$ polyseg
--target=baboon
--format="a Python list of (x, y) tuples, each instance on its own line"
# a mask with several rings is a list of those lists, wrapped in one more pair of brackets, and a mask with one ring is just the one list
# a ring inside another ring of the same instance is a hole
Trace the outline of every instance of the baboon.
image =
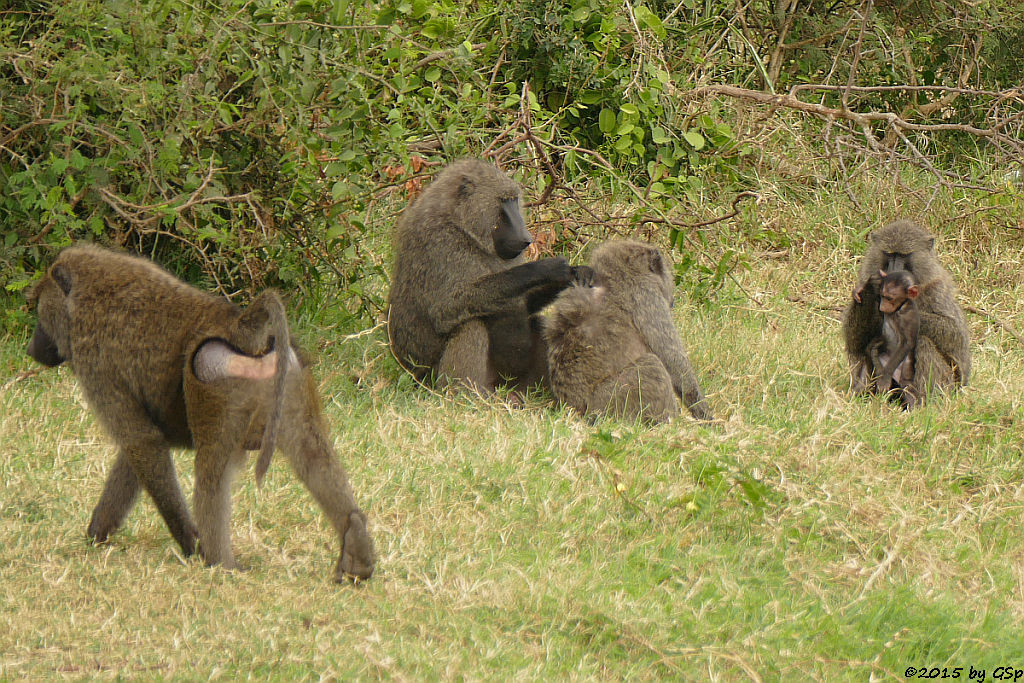
[(573, 268), (560, 256), (526, 263), (522, 253), (534, 240), (527, 230), (520, 209), (520, 187), (492, 164), (481, 160), (467, 159), (455, 162), (439, 173), (419, 198), (404, 210), (394, 232), (394, 260), (388, 326), (392, 352), (401, 363), (408, 365), (418, 380), (435, 379), (443, 386), (460, 385), (488, 394), (505, 381), (520, 390), (546, 378), (546, 356), (535, 314), (574, 280), (588, 281), (591, 273), (587, 267)]
[(920, 319), (915, 358), (916, 386), (924, 396), (933, 388), (944, 389), (967, 385), (970, 376), (971, 362), (969, 346), (969, 331), (961, 308), (956, 302), (955, 288), (951, 278), (939, 261), (934, 248), (935, 239), (928, 231), (911, 221), (899, 219), (873, 232), (869, 235), (868, 248), (861, 262), (858, 279), (852, 298), (843, 315), (842, 325), (851, 372), (853, 390), (858, 394), (878, 389), (867, 346), (881, 335), (882, 315), (878, 310), (877, 287), (880, 283), (879, 270), (890, 272), (904, 270), (912, 275), (920, 290), (916, 303)]
[[(148, 260), (87, 245), (64, 249), (31, 293), (39, 318), (27, 353), (48, 367), (68, 361), (98, 419), (120, 448), (87, 530), (89, 538), (104, 543), (122, 524), (143, 488), (149, 494), (185, 556), (198, 550), (206, 564), (236, 568), (230, 541), (231, 482), (246, 460), (246, 450), (262, 449), (256, 472), (261, 478), (275, 445), (283, 451), (336, 530), (341, 544), (334, 579), (370, 578), (376, 559), (365, 516), (356, 504), (346, 474), (332, 447), (307, 359), (291, 341), (280, 300), (274, 291), (265, 292), (245, 309), (187, 285)], [(173, 446), (195, 449), (194, 524), (180, 489), (170, 450)]]
[(664, 422), (679, 414), (678, 398), (682, 398), (694, 417), (705, 421), (713, 418), (671, 317), (674, 286), (672, 271), (661, 251), (652, 245), (630, 241), (614, 241), (603, 244), (594, 253), (590, 262), (594, 272), (594, 287), (576, 285), (561, 293), (548, 310), (543, 330), (548, 350), (551, 389), (557, 398), (583, 414), (605, 414), (652, 423)]
[(872, 363), (877, 389), (883, 392), (895, 390), (901, 403), (908, 408), (915, 407), (920, 395), (915, 383), (915, 359), (920, 320), (916, 301), (921, 291), (909, 271), (896, 271), (888, 274), (880, 270), (880, 295), (879, 310), (883, 315), (882, 334), (867, 347)]

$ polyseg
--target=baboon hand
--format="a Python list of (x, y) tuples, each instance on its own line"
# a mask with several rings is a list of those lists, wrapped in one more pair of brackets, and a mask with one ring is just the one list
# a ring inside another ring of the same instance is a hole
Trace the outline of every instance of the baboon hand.
[(574, 284), (585, 287), (593, 287), (595, 280), (595, 271), (591, 267), (583, 265), (571, 267), (572, 273), (572, 279)]
[(570, 283), (574, 277), (574, 268), (570, 266), (564, 257), (553, 257), (542, 260), (546, 272), (551, 281)]
[(366, 526), (366, 516), (360, 511), (356, 510), (349, 514), (349, 525), (344, 537), (340, 556), (336, 568), (334, 577), (335, 581), (340, 583), (352, 581), (356, 579), (366, 580), (374, 573), (375, 557), (374, 547)]

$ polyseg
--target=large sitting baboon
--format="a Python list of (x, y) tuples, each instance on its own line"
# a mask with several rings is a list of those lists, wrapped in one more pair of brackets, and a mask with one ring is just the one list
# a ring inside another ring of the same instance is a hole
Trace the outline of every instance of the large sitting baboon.
[(431, 378), (444, 385), (456, 383), (487, 394), (504, 381), (520, 389), (543, 380), (546, 374), (546, 355), (534, 315), (575, 279), (587, 279), (589, 268), (573, 268), (562, 258), (548, 258), (526, 263), (521, 253), (533, 242), (520, 212), (520, 187), (491, 163), (469, 159), (453, 163), (441, 172), (418, 199), (403, 212), (394, 232), (394, 263), (389, 303), (389, 333), (393, 354), (421, 380)]
[(663, 422), (678, 414), (680, 396), (696, 419), (711, 420), (712, 416), (671, 316), (674, 282), (670, 265), (657, 247), (632, 241), (613, 241), (601, 245), (594, 253), (590, 263), (594, 271), (594, 287), (574, 286), (561, 293), (548, 310), (544, 330), (548, 351), (551, 390), (558, 399), (583, 414), (608, 414), (627, 419), (640, 419), (646, 422)]
[(913, 221), (898, 220), (870, 233), (867, 250), (860, 266), (858, 284), (854, 289), (852, 300), (844, 311), (842, 325), (854, 391), (860, 393), (878, 390), (868, 346), (882, 334), (882, 316), (878, 309), (879, 271), (909, 271), (920, 288), (920, 294), (916, 301), (920, 319), (915, 358), (915, 378), (923, 397), (933, 388), (944, 389), (966, 385), (969, 379), (971, 366), (968, 328), (962, 311), (956, 300), (955, 288), (951, 278), (939, 261), (934, 248), (935, 238)]
[[(245, 309), (189, 286), (147, 260), (90, 246), (79, 246), (63, 250), (30, 296), (35, 300), (39, 319), (27, 352), (48, 367), (69, 362), (93, 410), (120, 449), (88, 528), (88, 536), (101, 543), (120, 527), (136, 501), (141, 486), (149, 494), (186, 556), (198, 549), (205, 562), (235, 568), (230, 539), (231, 481), (246, 459), (245, 451), (263, 448), (256, 471), (261, 478), (275, 445), (286, 453), (295, 472), (312, 493), (336, 530), (342, 545), (334, 579), (369, 578), (376, 559), (364, 516), (356, 504), (347, 477), (332, 447), (310, 370), (290, 340), (281, 303), (275, 292), (266, 292)], [(195, 448), (194, 524), (185, 503), (170, 454), (171, 447)]]

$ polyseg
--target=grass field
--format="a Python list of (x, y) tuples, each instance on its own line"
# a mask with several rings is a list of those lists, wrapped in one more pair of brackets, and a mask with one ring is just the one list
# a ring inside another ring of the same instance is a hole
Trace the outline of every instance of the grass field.
[[(260, 491), (248, 475), (236, 486), (233, 530), (236, 556), (249, 570), (231, 573), (182, 558), (151, 503), (144, 499), (108, 546), (91, 546), (83, 533), (114, 452), (89, 413), (69, 369), (39, 371), (24, 353), (25, 335), (0, 340), (0, 679), (60, 677), (507, 679), (539, 678), (904, 679), (909, 669), (967, 679), (972, 668), (994, 679), (1000, 666), (1024, 669), (1024, 418), (1024, 347), (990, 317), (1019, 330), (1024, 325), (1020, 235), (987, 235), (946, 233), (940, 253), (961, 285), (961, 301), (983, 312), (970, 314), (975, 372), (969, 389), (910, 413), (849, 394), (837, 317), (853, 279), (855, 246), (842, 236), (749, 255), (752, 266), (709, 302), (679, 301), (674, 312), (719, 421), (706, 427), (685, 416), (654, 429), (607, 421), (591, 424), (535, 396), (523, 408), (437, 396), (418, 388), (389, 358), (382, 329), (352, 338), (328, 323), (298, 322), (296, 331), (318, 355), (317, 371), (336, 443), (371, 524), (380, 558), (376, 576), (361, 586), (337, 586), (329, 580), (338, 549), (318, 509), (279, 457)], [(187, 493), (191, 491), (191, 459), (183, 453), (177, 459)]]

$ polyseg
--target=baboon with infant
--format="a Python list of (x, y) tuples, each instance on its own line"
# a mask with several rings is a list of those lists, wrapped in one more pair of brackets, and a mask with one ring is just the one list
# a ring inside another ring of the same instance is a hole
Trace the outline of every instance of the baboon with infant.
[[(136, 501), (141, 487), (148, 493), (186, 556), (198, 550), (206, 564), (236, 568), (230, 541), (231, 481), (247, 460), (246, 451), (262, 449), (256, 472), (261, 479), (276, 444), (335, 527), (341, 546), (334, 579), (370, 578), (376, 558), (364, 513), (357, 506), (345, 472), (334, 451), (307, 361), (290, 341), (283, 308), (276, 292), (265, 292), (244, 310), (228, 301), (193, 288), (146, 259), (85, 245), (64, 249), (30, 295), (35, 302), (39, 319), (27, 353), (48, 367), (68, 361), (98, 419), (120, 448), (89, 525), (88, 536), (101, 543), (120, 527)], [(180, 489), (170, 451), (172, 447), (195, 448), (194, 523)]]
[(420, 197), (404, 210), (394, 232), (394, 263), (390, 295), (388, 329), (394, 356), (420, 380), (434, 379), (443, 385), (458, 384), (486, 394), (507, 381), (518, 390), (546, 379), (546, 355), (535, 314), (575, 280), (588, 281), (589, 268), (573, 268), (561, 257), (526, 262), (522, 253), (533, 241), (522, 216), (520, 186), (492, 164), (481, 160), (467, 159), (455, 162), (439, 173)]
[(883, 314), (882, 335), (870, 344), (868, 348), (878, 392), (894, 391), (897, 399), (907, 408), (913, 408), (920, 399), (920, 392), (916, 383), (916, 351), (920, 322), (919, 312), (916, 303), (921, 291), (913, 277), (908, 271), (897, 271), (890, 273), (879, 271), (879, 311)]
[(582, 414), (605, 414), (652, 423), (664, 422), (679, 414), (678, 398), (682, 398), (694, 417), (705, 421), (713, 418), (671, 316), (674, 282), (669, 263), (657, 247), (633, 241), (611, 241), (600, 246), (592, 255), (593, 287), (577, 285), (561, 293), (548, 310), (543, 330), (548, 350), (551, 389), (557, 398)]
[(880, 390), (869, 350), (871, 343), (882, 335), (882, 315), (878, 308), (879, 270), (890, 272), (905, 270), (911, 274), (921, 291), (916, 301), (920, 321), (915, 353), (915, 369), (916, 385), (924, 397), (934, 388), (944, 390), (966, 385), (969, 381), (971, 366), (968, 329), (964, 315), (956, 300), (955, 288), (952, 279), (939, 261), (935, 251), (935, 239), (929, 232), (912, 221), (898, 220), (872, 232), (869, 237), (867, 250), (861, 262), (857, 285), (854, 289), (852, 299), (843, 314), (842, 327), (850, 366), (853, 390), (858, 394)]

